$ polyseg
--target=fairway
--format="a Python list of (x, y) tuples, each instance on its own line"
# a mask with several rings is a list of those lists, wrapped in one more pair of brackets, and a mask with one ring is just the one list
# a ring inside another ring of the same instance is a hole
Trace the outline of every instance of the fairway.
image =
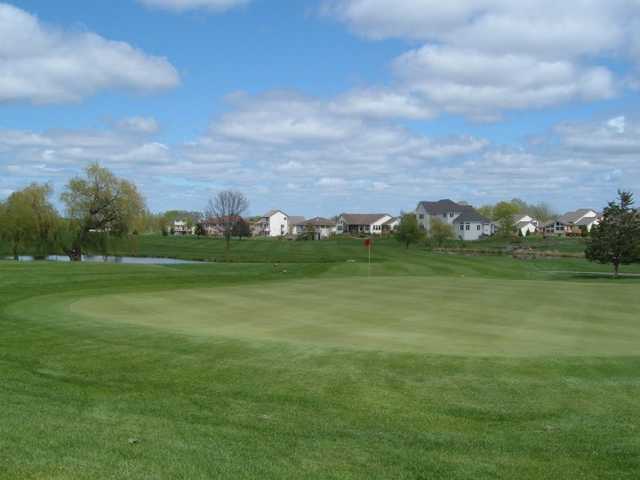
[[(0, 262), (0, 479), (163, 479), (208, 480), (213, 478), (264, 479), (531, 479), (563, 478), (635, 480), (640, 469), (640, 319), (640, 278), (615, 280), (572, 272), (606, 271), (581, 259), (542, 259), (524, 262), (510, 258), (435, 254), (390, 243), (378, 247), (380, 261), (371, 268), (354, 254), (362, 250), (360, 241), (315, 244), (335, 261), (305, 263), (315, 246), (273, 242), (284, 259), (288, 249), (302, 249), (292, 263), (261, 262), (176, 265), (57, 264)], [(270, 242), (242, 242), (242, 247), (257, 260)]]
[[(438, 354), (498, 356), (575, 355), (635, 355), (640, 353), (640, 324), (636, 313), (640, 311), (640, 297), (635, 295), (636, 285), (613, 286), (565, 282), (486, 280), (461, 278), (380, 277), (374, 278), (303, 280), (280, 282), (275, 284), (209, 289), (184, 289), (158, 293), (95, 296), (53, 304), (46, 298), (48, 316), (52, 305), (62, 313), (69, 312), (90, 321), (133, 324), (195, 336), (218, 336), (257, 341), (269, 340), (329, 347)], [(41, 306), (32, 303), (28, 313), (36, 315)]]

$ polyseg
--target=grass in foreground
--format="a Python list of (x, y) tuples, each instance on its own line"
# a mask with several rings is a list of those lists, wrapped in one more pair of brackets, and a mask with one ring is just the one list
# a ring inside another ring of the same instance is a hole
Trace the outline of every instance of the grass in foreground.
[[(640, 467), (640, 390), (637, 313), (639, 280), (586, 279), (549, 272), (590, 266), (573, 260), (521, 262), (507, 258), (445, 257), (414, 252), (403, 262), (400, 249), (375, 268), (370, 282), (365, 264), (228, 264), (173, 266), (73, 265), (0, 263), (0, 479), (257, 478), (636, 478)], [(364, 339), (364, 327), (374, 334)]]

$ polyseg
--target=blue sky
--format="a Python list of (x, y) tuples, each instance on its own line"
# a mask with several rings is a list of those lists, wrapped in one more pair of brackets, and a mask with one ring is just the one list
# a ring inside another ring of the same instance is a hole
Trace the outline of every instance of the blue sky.
[(546, 201), (559, 211), (580, 207), (601, 207), (620, 187), (640, 191), (639, 68), (640, 64), (639, 5), (633, 0), (551, 2), (494, 0), (438, 2), (434, 0), (116, 0), (108, 2), (20, 0), (0, 4), (0, 131), (0, 198), (29, 183), (51, 181), (59, 194), (67, 180), (95, 160), (138, 183), (152, 209), (203, 209), (208, 197), (223, 187), (242, 190), (250, 198), (252, 214), (278, 207), (294, 215), (330, 215), (345, 211), (387, 211), (393, 213), (414, 208), (417, 201), (449, 197), (479, 205), (517, 196), (531, 202)]

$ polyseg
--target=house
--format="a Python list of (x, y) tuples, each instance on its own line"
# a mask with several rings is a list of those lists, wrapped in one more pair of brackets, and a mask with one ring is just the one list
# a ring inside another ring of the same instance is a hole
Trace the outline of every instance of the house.
[(464, 211), (453, 220), (452, 225), (453, 223), (454, 232), (460, 240), (473, 241), (489, 236), (495, 233), (495, 224), (490, 220), (483, 216), (476, 210), (472, 207), (468, 206)]
[(521, 236), (525, 237), (531, 234), (535, 234), (539, 228), (539, 221), (530, 216), (525, 214), (517, 214), (513, 216), (513, 223), (516, 229)]
[(394, 217), (384, 223), (383, 226), (383, 233), (393, 233), (399, 226), (401, 222), (401, 217)]
[(471, 206), (456, 203), (449, 199), (445, 199), (437, 201), (423, 201), (419, 203), (416, 209), (416, 214), (419, 226), (428, 233), (431, 231), (431, 226), (434, 219), (438, 219), (443, 222), (452, 226), (455, 234), (459, 239), (466, 240), (477, 240), (483, 237), (493, 235), (496, 230), (495, 224), (490, 220), (483, 216)]
[(562, 236), (573, 236), (580, 235), (585, 231), (590, 232), (594, 226), (599, 224), (599, 215), (594, 209), (580, 209), (575, 211), (569, 212), (546, 224), (543, 231), (547, 234)]
[(288, 215), (280, 210), (271, 210), (254, 222), (251, 227), (253, 236), (274, 237), (279, 237), (287, 235), (289, 231), (288, 222)]
[(302, 216), (288, 216), (288, 234), (292, 236), (298, 236), (304, 232), (304, 228), (305, 218)]
[(335, 234), (336, 232), (336, 221), (325, 218), (320, 217), (316, 217), (311, 219), (304, 222), (303, 226), (304, 232), (313, 231), (315, 239), (318, 240), (325, 239)]
[(172, 235), (195, 235), (195, 230), (196, 230), (194, 226), (190, 226), (187, 221), (181, 220), (176, 220), (172, 223), (171, 230)]
[(219, 237), (223, 237), (225, 232), (225, 228), (230, 225), (234, 226), (246, 222), (242, 217), (238, 216), (228, 216), (230, 217), (215, 218), (211, 218), (207, 219), (200, 224), (206, 236)]
[(394, 218), (391, 215), (379, 213), (369, 214), (362, 214), (344, 213), (339, 216), (336, 226), (336, 233), (339, 234), (366, 235), (381, 235), (383, 232), (383, 225), (388, 221)]

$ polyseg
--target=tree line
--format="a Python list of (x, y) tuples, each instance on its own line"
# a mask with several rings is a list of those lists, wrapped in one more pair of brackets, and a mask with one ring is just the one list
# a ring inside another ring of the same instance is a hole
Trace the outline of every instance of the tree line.
[(117, 177), (113, 173), (97, 164), (91, 164), (84, 170), (84, 175), (72, 178), (59, 198), (65, 207), (65, 215), (60, 215), (51, 201), (53, 190), (50, 184), (34, 184), (13, 193), (0, 205), (0, 238), (8, 244), (14, 257), (18, 258), (21, 252), (30, 252), (37, 258), (44, 258), (53, 252), (62, 252), (72, 260), (80, 260), (86, 252), (106, 252), (109, 238), (121, 238), (131, 233), (147, 213), (145, 202), (134, 183)]

